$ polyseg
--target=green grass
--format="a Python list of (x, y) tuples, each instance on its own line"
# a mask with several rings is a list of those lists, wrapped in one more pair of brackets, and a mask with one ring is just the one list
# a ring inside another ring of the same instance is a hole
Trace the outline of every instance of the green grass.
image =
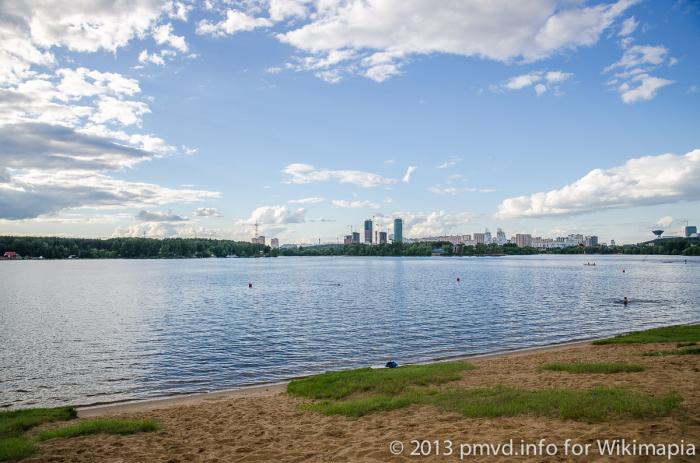
[(621, 363), (608, 362), (604, 363), (565, 362), (555, 362), (542, 365), (543, 370), (572, 373), (577, 374), (594, 373), (610, 374), (628, 372), (640, 372), (645, 370), (645, 367), (639, 364)]
[(656, 356), (679, 355), (700, 355), (700, 347), (695, 347), (692, 346), (688, 347), (682, 347), (677, 349), (671, 350), (659, 350), (646, 352), (641, 355), (648, 356)]
[(0, 461), (10, 461), (19, 460), (27, 457), (33, 454), (36, 450), (35, 445), (29, 440), (22, 436), (17, 437), (0, 437)]
[(352, 417), (358, 417), (377, 412), (394, 410), (412, 405), (431, 405), (445, 411), (460, 413), (466, 417), (487, 418), (508, 416), (531, 415), (594, 422), (625, 417), (644, 418), (666, 416), (681, 404), (681, 398), (676, 394), (669, 394), (658, 398), (650, 395), (627, 390), (601, 387), (586, 390), (564, 389), (526, 390), (498, 386), (492, 388), (451, 390), (419, 389), (406, 392), (397, 396), (380, 395), (340, 401), (325, 401), (308, 405), (309, 409), (318, 411), (327, 415), (342, 415)]
[(62, 407), (60, 408), (42, 408), (7, 411), (0, 412), (0, 461), (18, 460), (29, 456), (35, 452), (36, 448), (33, 442), (23, 434), (32, 428), (44, 423), (70, 420), (76, 417), (77, 414), (75, 409), (71, 407)]
[(693, 325), (683, 325), (652, 329), (644, 331), (635, 332), (607, 339), (594, 341), (593, 344), (597, 345), (614, 344), (654, 343), (667, 343), (674, 342), (678, 343), (695, 342), (700, 342), (700, 323)]
[(155, 431), (159, 428), (157, 422), (151, 419), (135, 420), (113, 419), (93, 419), (79, 422), (73, 425), (64, 426), (56, 429), (41, 432), (37, 437), (41, 441), (57, 438), (67, 438), (102, 433), (110, 434), (125, 435), (143, 432), (150, 432)]
[(31, 456), (37, 449), (35, 442), (58, 437), (72, 437), (82, 435), (98, 433), (125, 434), (155, 430), (159, 427), (154, 420), (95, 420), (81, 421), (71, 425), (52, 430), (43, 431), (36, 436), (28, 436), (27, 431), (39, 425), (59, 421), (66, 421), (74, 419), (78, 414), (73, 407), (62, 407), (60, 408), (42, 408), (0, 412), (0, 461), (13, 461)]
[(525, 390), (504, 387), (449, 391), (436, 396), (430, 401), (443, 410), (459, 412), (468, 417), (495, 417), (525, 415), (533, 415), (594, 422), (624, 417), (644, 418), (666, 416), (680, 405), (682, 399), (676, 394), (669, 394), (658, 398), (650, 395), (622, 389), (599, 387), (586, 390), (563, 389)]
[(460, 379), (463, 371), (475, 368), (472, 364), (464, 362), (447, 362), (422, 365), (412, 365), (391, 369), (387, 368), (377, 369), (366, 368), (353, 370), (334, 372), (329, 372), (290, 382), (287, 389), (289, 394), (312, 399), (343, 399), (355, 394), (371, 394), (394, 396), (414, 387), (442, 384)]
[(57, 421), (64, 421), (72, 419), (76, 417), (77, 413), (75, 409), (71, 407), (62, 407), (46, 409), (48, 408), (25, 409), (21, 410), (0, 412), (0, 437), (8, 436), (18, 436), (24, 432), (40, 424)]

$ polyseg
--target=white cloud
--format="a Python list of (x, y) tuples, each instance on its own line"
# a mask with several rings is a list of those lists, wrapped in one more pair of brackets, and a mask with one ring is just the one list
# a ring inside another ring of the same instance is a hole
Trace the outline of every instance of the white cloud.
[(306, 197), (308, 198), (293, 199), (288, 201), (288, 203), (293, 204), (314, 204), (323, 202), (325, 199), (321, 197)]
[(657, 95), (659, 89), (674, 83), (672, 80), (653, 76), (649, 74), (654, 69), (665, 64), (669, 66), (673, 64), (673, 59), (668, 59), (668, 49), (663, 46), (636, 45), (630, 47), (625, 50), (621, 59), (605, 68), (603, 72), (617, 71), (612, 78), (608, 81), (608, 85), (615, 87), (624, 103), (630, 104), (641, 101), (649, 101)]
[(664, 62), (668, 54), (668, 49), (663, 46), (635, 45), (625, 50), (621, 59), (609, 66), (605, 70), (606, 72), (617, 68), (627, 69), (646, 65), (659, 65)]
[(392, 214), (391, 217), (385, 218), (385, 225), (390, 225), (394, 217), (401, 217), (404, 222), (404, 236), (413, 238), (442, 235), (450, 233), (457, 229), (462, 229), (472, 221), (472, 215), (468, 213), (460, 213), (452, 214), (441, 210), (428, 213), (397, 212)]
[(9, 182), (0, 183), (0, 218), (13, 220), (33, 218), (41, 215), (55, 213), (65, 209), (86, 207), (93, 208), (137, 208), (175, 203), (187, 203), (217, 198), (221, 195), (215, 192), (184, 189), (173, 189), (153, 184), (120, 180), (98, 173), (82, 171), (47, 171), (39, 169), (23, 169), (13, 172)]
[(700, 196), (700, 148), (683, 155), (665, 154), (630, 159), (622, 165), (608, 169), (595, 169), (577, 181), (556, 190), (506, 199), (498, 207), (498, 216), (502, 218), (536, 217), (583, 213), (605, 209), (671, 203), (687, 200), (697, 200)]
[(123, 125), (140, 125), (141, 121), (143, 115), (152, 112), (144, 102), (123, 100), (107, 96), (108, 97), (102, 97), (98, 100), (97, 111), (91, 116), (91, 120), (99, 124), (107, 122), (117, 122)]
[(463, 187), (458, 187), (435, 185), (428, 190), (433, 193), (443, 195), (457, 195), (457, 194), (474, 192), (481, 193), (488, 193), (496, 191), (495, 189), (485, 188)]
[(170, 211), (166, 212), (162, 212), (142, 210), (136, 214), (135, 218), (142, 222), (182, 222), (189, 221), (188, 217), (176, 214), (174, 214)]
[(405, 174), (401, 180), (405, 183), (409, 183), (411, 179), (411, 177), (413, 173), (418, 168), (415, 166), (408, 166), (408, 167)]
[(173, 25), (169, 23), (155, 27), (153, 31), (153, 37), (156, 43), (160, 45), (167, 45), (183, 53), (187, 52), (189, 48), (184, 37), (175, 35), (173, 32)]
[(619, 31), (619, 35), (624, 37), (629, 35), (633, 33), (637, 28), (639, 24), (635, 17), (631, 16), (623, 21)]
[(667, 227), (671, 226), (674, 220), (675, 219), (671, 216), (664, 216), (659, 219), (656, 223), (656, 225), (659, 225), (663, 227)]
[(617, 88), (620, 92), (623, 102), (628, 103), (634, 103), (640, 101), (648, 101), (653, 99), (656, 95), (659, 89), (674, 83), (672, 80), (650, 76), (646, 74), (642, 74), (634, 77), (631, 81), (622, 84)]
[(268, 27), (274, 24), (269, 18), (256, 18), (240, 11), (231, 9), (226, 12), (226, 18), (218, 22), (213, 22), (205, 20), (201, 20), (198, 24), (196, 30), (197, 34), (219, 36), (231, 35), (239, 32), (250, 31), (257, 28)]
[(459, 162), (461, 161), (461, 159), (454, 157), (436, 166), (437, 169), (445, 169), (451, 167), (455, 165)]
[(455, 2), (441, 3), (439, 7), (429, 2), (414, 0), (388, 0), (380, 2), (350, 0), (317, 2), (313, 11), (298, 13), (311, 19), (305, 24), (277, 35), (280, 40), (295, 47), (314, 60), (323, 60), (331, 54), (341, 51), (352, 54), (351, 58), (335, 64), (336, 74), (356, 72), (377, 81), (383, 81), (399, 72), (402, 65), (414, 55), (441, 53), (485, 58), (503, 62), (540, 60), (567, 49), (593, 45), (604, 31), (636, 1), (624, 0), (603, 3), (587, 7), (578, 2), (550, 0), (532, 0), (514, 3), (506, 0), (494, 0), (487, 2)]
[(214, 217), (219, 218), (223, 216), (221, 212), (214, 208), (208, 207), (201, 207), (203, 208), (199, 208), (195, 209), (195, 215), (198, 217)]
[(380, 207), (379, 204), (368, 201), (352, 200), (333, 200), (332, 203), (334, 207), (343, 208), (366, 208), (377, 209)]
[(556, 71), (535, 71), (528, 73), (515, 76), (509, 79), (503, 84), (499, 86), (491, 86), (492, 90), (497, 92), (503, 90), (520, 90), (529, 87), (534, 86), (535, 93), (539, 96), (551, 88), (558, 93), (560, 84), (570, 79), (574, 74), (558, 70)]
[(295, 223), (305, 223), (306, 209), (302, 208), (292, 211), (285, 206), (277, 205), (275, 206), (265, 206), (255, 209), (247, 220), (242, 223), (253, 224), (257, 223), (267, 225), (279, 225)]
[(169, 17), (183, 21), (187, 21), (189, 14), (193, 7), (186, 3), (179, 1), (171, 1), (166, 4), (165, 9)]
[(288, 183), (299, 184), (303, 184), (317, 182), (324, 182), (334, 180), (343, 183), (352, 184), (367, 188), (389, 185), (397, 183), (395, 179), (386, 178), (380, 175), (364, 171), (317, 169), (311, 165), (299, 163), (287, 165), (282, 172), (289, 177)]
[(166, 63), (163, 57), (156, 53), (150, 53), (145, 49), (140, 52), (137, 60), (141, 63), (150, 63), (162, 66)]

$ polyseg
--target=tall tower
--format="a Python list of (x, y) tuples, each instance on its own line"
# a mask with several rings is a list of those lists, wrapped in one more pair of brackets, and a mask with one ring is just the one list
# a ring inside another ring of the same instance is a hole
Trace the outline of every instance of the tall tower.
[(372, 220), (368, 219), (364, 221), (364, 242), (371, 245), (372, 241), (373, 224)]
[(403, 221), (401, 218), (398, 218), (394, 219), (394, 232), (393, 236), (394, 236), (393, 242), (402, 242), (403, 240), (403, 232), (402, 234)]

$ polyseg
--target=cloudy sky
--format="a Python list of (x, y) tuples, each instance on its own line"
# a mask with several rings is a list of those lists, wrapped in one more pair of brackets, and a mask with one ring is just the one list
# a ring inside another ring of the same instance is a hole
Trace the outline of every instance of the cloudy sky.
[(444, 2), (408, 0), (82, 1), (3, 0), (0, 4), (0, 234), (87, 236), (207, 236), (247, 239), (258, 221), (264, 234), (287, 242), (334, 241), (372, 215), (382, 225), (397, 215), (406, 219), (406, 236), (475, 232), (502, 227), (509, 236), (518, 232), (549, 236), (571, 233), (598, 234), (603, 241), (634, 242), (650, 237), (649, 229), (658, 224), (677, 234), (685, 219), (700, 223), (700, 6), (695, 1), (471, 0)]

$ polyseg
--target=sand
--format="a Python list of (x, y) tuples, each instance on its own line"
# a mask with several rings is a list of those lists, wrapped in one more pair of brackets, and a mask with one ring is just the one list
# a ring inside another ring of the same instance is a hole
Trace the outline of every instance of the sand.
[[(287, 395), (283, 384), (226, 392), (80, 410), (80, 416), (113, 416), (129, 418), (156, 418), (162, 425), (161, 431), (127, 436), (99, 435), (48, 441), (41, 444), (41, 450), (27, 462), (185, 462), (189, 461), (226, 462), (310, 461), (319, 462), (410, 461), (460, 461), (460, 444), (514, 442), (517, 451), (521, 443), (536, 444), (542, 439), (557, 446), (557, 455), (464, 457), (463, 461), (666, 461), (666, 457), (620, 456), (600, 456), (597, 452), (597, 439), (624, 439), (644, 443), (671, 443), (700, 446), (700, 355), (644, 357), (641, 352), (675, 347), (671, 344), (592, 346), (588, 342), (574, 345), (469, 359), (480, 368), (465, 372), (462, 379), (450, 386), (469, 388), (502, 385), (536, 389), (553, 387), (584, 388), (600, 385), (619, 387), (655, 394), (677, 391), (684, 399), (682, 408), (668, 417), (643, 420), (619, 419), (602, 423), (594, 423), (526, 416), (491, 419), (472, 419), (424, 406), (374, 414), (357, 419), (336, 416), (330, 417), (300, 409), (301, 400)], [(541, 371), (539, 367), (547, 361), (622, 361), (640, 363), (648, 368), (644, 372), (607, 375)], [(411, 456), (411, 440), (440, 441), (444, 453), (447, 439), (453, 443), (453, 455), (435, 455), (434, 444), (429, 456)], [(563, 452), (566, 438), (580, 444), (592, 443), (587, 457), (576, 458)], [(404, 443), (404, 454), (394, 457), (388, 447), (394, 439)], [(675, 456), (671, 461), (700, 461), (700, 456)]]

